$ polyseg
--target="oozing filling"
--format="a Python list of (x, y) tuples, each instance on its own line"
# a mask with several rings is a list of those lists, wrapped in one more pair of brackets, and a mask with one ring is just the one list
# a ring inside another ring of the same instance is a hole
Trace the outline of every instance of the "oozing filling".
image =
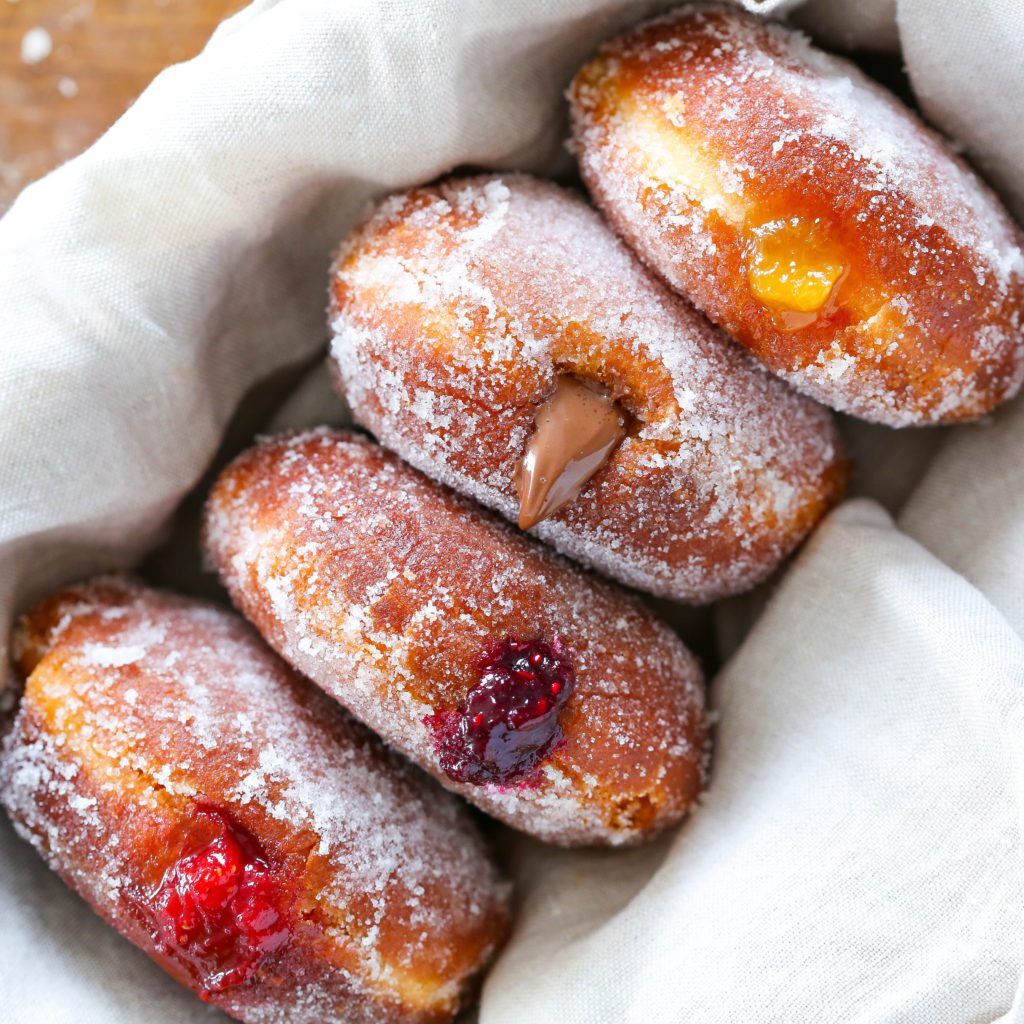
[(424, 720), (434, 731), (435, 748), (441, 767), (453, 781), (475, 784), (508, 783), (523, 779), (551, 753), (562, 737), (558, 716), (571, 695), (575, 681), (575, 671), (567, 651), (557, 638), (549, 644), (542, 639), (528, 640), (509, 638), (485, 647), (478, 662), (479, 681), (457, 708), (429, 716)]
[(183, 963), (196, 981), (203, 999), (249, 979), (261, 962), (287, 942), (291, 932), (281, 908), (281, 892), (273, 869), (265, 860), (251, 837), (232, 827), (220, 812), (204, 808), (199, 813), (216, 824), (220, 834), (203, 848), (182, 856), (166, 873), (154, 899), (158, 932), (155, 937), (159, 951)]
[(830, 312), (834, 304), (837, 290), (847, 270), (843, 252), (818, 224), (794, 217), (770, 222), (759, 228), (748, 252), (747, 278), (752, 293), (765, 305), (777, 314), (786, 328), (795, 329), (806, 326)]
[(552, 515), (575, 499), (586, 484), (605, 464), (626, 433), (624, 412), (610, 396), (593, 385), (567, 375), (561, 375), (556, 382), (555, 392), (538, 408), (532, 435), (517, 469), (515, 483), (521, 499), (519, 524), (522, 529), (528, 529)]

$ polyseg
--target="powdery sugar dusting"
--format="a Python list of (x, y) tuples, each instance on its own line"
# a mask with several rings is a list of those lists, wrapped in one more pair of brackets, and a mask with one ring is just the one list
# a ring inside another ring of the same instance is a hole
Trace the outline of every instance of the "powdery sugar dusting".
[[(393, 1019), (386, 1003), (425, 959), (444, 962), (446, 945), (486, 931), (498, 910), (500, 886), (458, 804), (417, 773), (385, 755), (378, 745), (296, 677), (232, 614), (114, 581), (70, 591), (71, 617), (61, 620), (57, 646), (60, 668), (44, 661), (45, 677), (30, 686), (0, 759), (0, 796), (20, 831), (99, 912), (142, 946), (149, 941), (133, 907), (153, 883), (144, 874), (164, 852), (145, 854), (143, 823), (186, 814), (193, 801), (224, 808), (275, 850), (309, 850), (296, 862), (320, 928), (337, 942), (338, 954), (298, 933), (279, 964), (284, 988), (245, 985), (216, 996), (216, 1004), (250, 1022), (386, 1021)], [(456, 1002), (463, 978), (454, 977), (431, 996), (441, 1005)], [(103, 620), (114, 605), (125, 614)], [(425, 952), (422, 935), (428, 935), (434, 952)], [(49, 719), (41, 712), (57, 696)], [(375, 936), (391, 929), (383, 947)]]
[(534, 530), (557, 549), (630, 585), (677, 599), (700, 602), (745, 589), (761, 579), (797, 544), (838, 491), (838, 441), (827, 413), (769, 377), (742, 351), (653, 279), (584, 202), (555, 186), (519, 176), (458, 180), (390, 198), (342, 248), (335, 269), (332, 359), (355, 416), (386, 445), (425, 473), (515, 520), (519, 508), (513, 480), (537, 407), (552, 390), (557, 372), (570, 371), (608, 386), (638, 420), (636, 429), (572, 505)]
[[(600, 205), (644, 259), (789, 381), (819, 400), (866, 418), (900, 426), (978, 416), (1018, 389), (1024, 373), (1021, 327), (1024, 273), (1020, 234), (990, 192), (935, 133), (925, 128), (904, 106), (847, 61), (822, 53), (798, 33), (721, 7), (678, 10), (609, 44), (575, 82), (571, 91), (575, 146), (584, 177)], [(852, 322), (781, 338), (762, 314), (755, 313), (743, 282), (743, 258), (730, 244), (737, 234), (781, 214), (830, 215), (862, 263), (864, 294), (851, 312)]]
[[(382, 736), (454, 790), (512, 825), (551, 841), (622, 843), (679, 819), (697, 793), (704, 754), (701, 680), (697, 665), (676, 637), (633, 600), (582, 574), (550, 552), (430, 482), (369, 442), (351, 435), (317, 432), (269, 441), (230, 466), (210, 497), (206, 545), (236, 603), (281, 653)], [(507, 636), (562, 638), (572, 652), (577, 675), (575, 692), (561, 718), (567, 740), (528, 784), (475, 786), (454, 784), (439, 767), (425, 716), (456, 707), (476, 681), (475, 663), (484, 645)]]

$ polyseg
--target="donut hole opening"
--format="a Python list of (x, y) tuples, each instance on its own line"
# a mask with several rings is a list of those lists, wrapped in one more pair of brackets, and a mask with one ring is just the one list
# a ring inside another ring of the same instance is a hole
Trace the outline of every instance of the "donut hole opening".
[(746, 250), (747, 279), (751, 292), (761, 304), (770, 310), (785, 329), (796, 330), (810, 325), (833, 314), (838, 306), (838, 295), (849, 272), (849, 262), (843, 249), (832, 237), (820, 220), (790, 217), (770, 221), (754, 229), (752, 239)]
[(609, 379), (600, 378), (577, 365), (568, 362), (554, 361), (554, 386), (545, 400), (549, 399), (560, 381), (566, 378), (582, 384), (596, 393), (605, 397), (613, 403), (621, 418), (624, 438), (638, 435), (648, 418), (641, 401), (638, 401), (632, 390), (617, 378)]
[(575, 501), (589, 481), (607, 464), (626, 437), (627, 412), (605, 387), (574, 374), (560, 374), (556, 379), (555, 389), (537, 409), (530, 438), (515, 471), (514, 483), (520, 497), (519, 527), (529, 529)]

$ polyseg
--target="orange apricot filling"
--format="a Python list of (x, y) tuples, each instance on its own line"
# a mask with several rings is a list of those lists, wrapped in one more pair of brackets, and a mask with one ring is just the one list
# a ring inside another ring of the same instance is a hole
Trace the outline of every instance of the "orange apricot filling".
[(840, 246), (830, 239), (819, 223), (795, 217), (768, 222), (757, 229), (747, 252), (747, 280), (752, 293), (763, 305), (772, 311), (787, 329), (806, 327), (835, 309), (836, 295), (848, 269), (844, 254)]

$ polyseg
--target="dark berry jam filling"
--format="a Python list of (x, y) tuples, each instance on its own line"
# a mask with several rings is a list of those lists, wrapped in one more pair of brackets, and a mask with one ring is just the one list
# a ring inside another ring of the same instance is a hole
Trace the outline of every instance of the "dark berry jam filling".
[(526, 640), (511, 637), (484, 647), (477, 664), (479, 681), (458, 708), (433, 714), (424, 720), (434, 731), (435, 750), (443, 770), (454, 781), (477, 785), (515, 782), (527, 776), (552, 752), (563, 736), (558, 717), (574, 689), (575, 671), (566, 649), (556, 637), (550, 644), (542, 639)]
[(203, 999), (248, 980), (262, 961), (285, 944), (291, 933), (282, 911), (280, 887), (273, 868), (266, 861), (252, 837), (231, 825), (222, 813), (204, 807), (197, 812), (214, 824), (219, 833), (207, 846), (182, 856), (167, 872), (155, 896), (158, 950), (184, 964), (194, 979)]

